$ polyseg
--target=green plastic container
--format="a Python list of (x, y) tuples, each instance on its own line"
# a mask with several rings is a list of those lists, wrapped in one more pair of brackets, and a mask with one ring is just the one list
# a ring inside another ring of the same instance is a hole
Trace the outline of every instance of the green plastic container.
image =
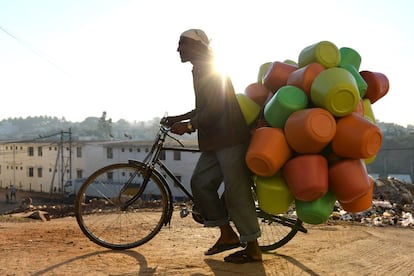
[(359, 70), (361, 62), (361, 57), (359, 53), (353, 49), (348, 47), (341, 47), (339, 50), (341, 58), (340, 61), (339, 66), (341, 67), (344, 65), (350, 65), (354, 66), (357, 71)]
[(308, 99), (306, 93), (302, 90), (294, 86), (288, 85), (281, 87), (265, 106), (264, 111), (264, 116), (266, 121), (270, 126), (283, 129), (288, 118), (293, 112), (306, 108), (308, 103)]
[(297, 216), (304, 222), (311, 224), (320, 224), (326, 222), (329, 218), (333, 210), (336, 200), (335, 195), (329, 190), (325, 195), (318, 199), (313, 201), (307, 201), (309, 202), (301, 201), (296, 199), (295, 201)]

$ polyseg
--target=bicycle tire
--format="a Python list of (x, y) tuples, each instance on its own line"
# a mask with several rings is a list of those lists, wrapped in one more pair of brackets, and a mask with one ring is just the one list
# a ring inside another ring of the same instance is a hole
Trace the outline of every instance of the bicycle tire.
[[(168, 217), (170, 199), (163, 183), (164, 183), (157, 174), (152, 173), (147, 184), (141, 196), (125, 209), (124, 203), (134, 195), (140, 189), (145, 173), (145, 169), (143, 164), (118, 163), (107, 166), (100, 169), (93, 173), (81, 186), (76, 196), (75, 205), (75, 213), (78, 225), (84, 234), (93, 242), (104, 247), (117, 250), (130, 249), (141, 245), (152, 239), (160, 230)], [(132, 181), (126, 182), (127, 179)]]
[(274, 215), (268, 214), (257, 207), (257, 212), (258, 220), (262, 233), (258, 240), (259, 245), (262, 251), (271, 251), (281, 247), (288, 243), (297, 233), (302, 228), (302, 221), (294, 215), (282, 214)]

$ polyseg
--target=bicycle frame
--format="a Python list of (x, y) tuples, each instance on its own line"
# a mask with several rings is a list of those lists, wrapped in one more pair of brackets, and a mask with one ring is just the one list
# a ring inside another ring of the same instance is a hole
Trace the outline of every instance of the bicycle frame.
[[(145, 165), (145, 173), (144, 180), (140, 188), (137, 193), (122, 206), (122, 209), (125, 209), (139, 198), (142, 194), (145, 189), (151, 174), (155, 173), (160, 176), (162, 175), (159, 171), (156, 166), (158, 165), (159, 169), (165, 173), (172, 180), (176, 187), (182, 191), (192, 202), (193, 200), (193, 196), (190, 192), (173, 173), (159, 158), (161, 151), (166, 150), (176, 150), (184, 152), (200, 152), (196, 149), (185, 148), (183, 144), (177, 139), (169, 134), (169, 127), (161, 125), (160, 128), (159, 133), (157, 134), (151, 149), (143, 161), (129, 160), (129, 163), (139, 163)], [(169, 208), (168, 215), (163, 225), (169, 224), (171, 220), (173, 209), (173, 203), (171, 190), (165, 176), (159, 178), (163, 181), (169, 200)], [(165, 147), (164, 144), (167, 136), (174, 140), (182, 146), (181, 148), (177, 147)]]

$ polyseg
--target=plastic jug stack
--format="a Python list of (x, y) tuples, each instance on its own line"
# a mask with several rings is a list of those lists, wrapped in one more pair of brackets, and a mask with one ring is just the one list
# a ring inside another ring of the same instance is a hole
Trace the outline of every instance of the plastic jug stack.
[[(334, 43), (327, 41), (320, 41), (304, 48), (299, 54), (297, 63), (291, 60), (283, 62), (266, 62), (260, 66), (257, 82), (248, 86), (244, 94), (257, 105), (253, 105), (243, 98), (246, 121), (253, 126), (252, 137), (246, 156), (246, 164), (254, 174), (257, 187), (259, 204), (265, 211), (273, 214), (286, 212), (292, 207), (296, 208), (297, 215), (302, 221), (312, 224), (319, 224), (327, 221), (337, 200), (349, 212), (360, 212), (371, 208), (373, 189), (373, 183), (366, 170), (366, 164), (373, 161), (382, 144), (382, 133), (376, 123), (372, 105), (386, 95), (389, 89), (389, 79), (382, 73), (360, 69), (362, 58), (355, 49), (348, 47), (338, 48)], [(262, 110), (257, 110), (258, 105)]]

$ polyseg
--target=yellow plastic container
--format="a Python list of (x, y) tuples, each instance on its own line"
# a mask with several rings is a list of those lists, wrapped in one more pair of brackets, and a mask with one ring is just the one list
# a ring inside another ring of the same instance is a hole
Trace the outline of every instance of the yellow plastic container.
[(305, 66), (311, 63), (316, 62), (320, 64), (326, 68), (334, 67), (338, 65), (340, 61), (340, 54), (339, 50), (336, 45), (331, 42), (327, 41), (323, 41), (316, 43), (305, 48), (301, 51), (299, 55), (298, 64), (300, 68)]
[(353, 75), (356, 81), (360, 97), (363, 98), (365, 97), (368, 85), (367, 84), (355, 67), (353, 65), (345, 64), (340, 66), (342, 67), (341, 68), (345, 69)]
[(246, 95), (244, 94), (236, 94), (236, 97), (238, 101), (241, 110), (245, 119), (247, 125), (250, 125), (256, 120), (260, 113), (261, 107), (253, 100)]
[(356, 81), (352, 74), (345, 69), (336, 67), (334, 68), (330, 68), (323, 71), (316, 77), (311, 86), (311, 100), (315, 106), (324, 108), (333, 114), (334, 116), (341, 117), (345, 116), (353, 112), (356, 108), (360, 99), (359, 93)]
[(376, 124), (376, 120), (375, 117), (370, 100), (367, 98), (366, 98), (362, 100), (364, 113), (363, 116), (370, 121), (375, 124)]
[(269, 68), (272, 64), (272, 62), (265, 62), (267, 63), (263, 63), (259, 68), (259, 70), (257, 80), (258, 83), (262, 83), (263, 81), (263, 77)]
[(256, 184), (256, 193), (258, 200), (260, 208), (264, 211), (270, 214), (281, 214), (286, 213), (289, 208), (293, 202), (294, 198), (286, 183), (284, 178), (280, 175), (276, 175), (268, 178), (258, 176), (255, 180)]

